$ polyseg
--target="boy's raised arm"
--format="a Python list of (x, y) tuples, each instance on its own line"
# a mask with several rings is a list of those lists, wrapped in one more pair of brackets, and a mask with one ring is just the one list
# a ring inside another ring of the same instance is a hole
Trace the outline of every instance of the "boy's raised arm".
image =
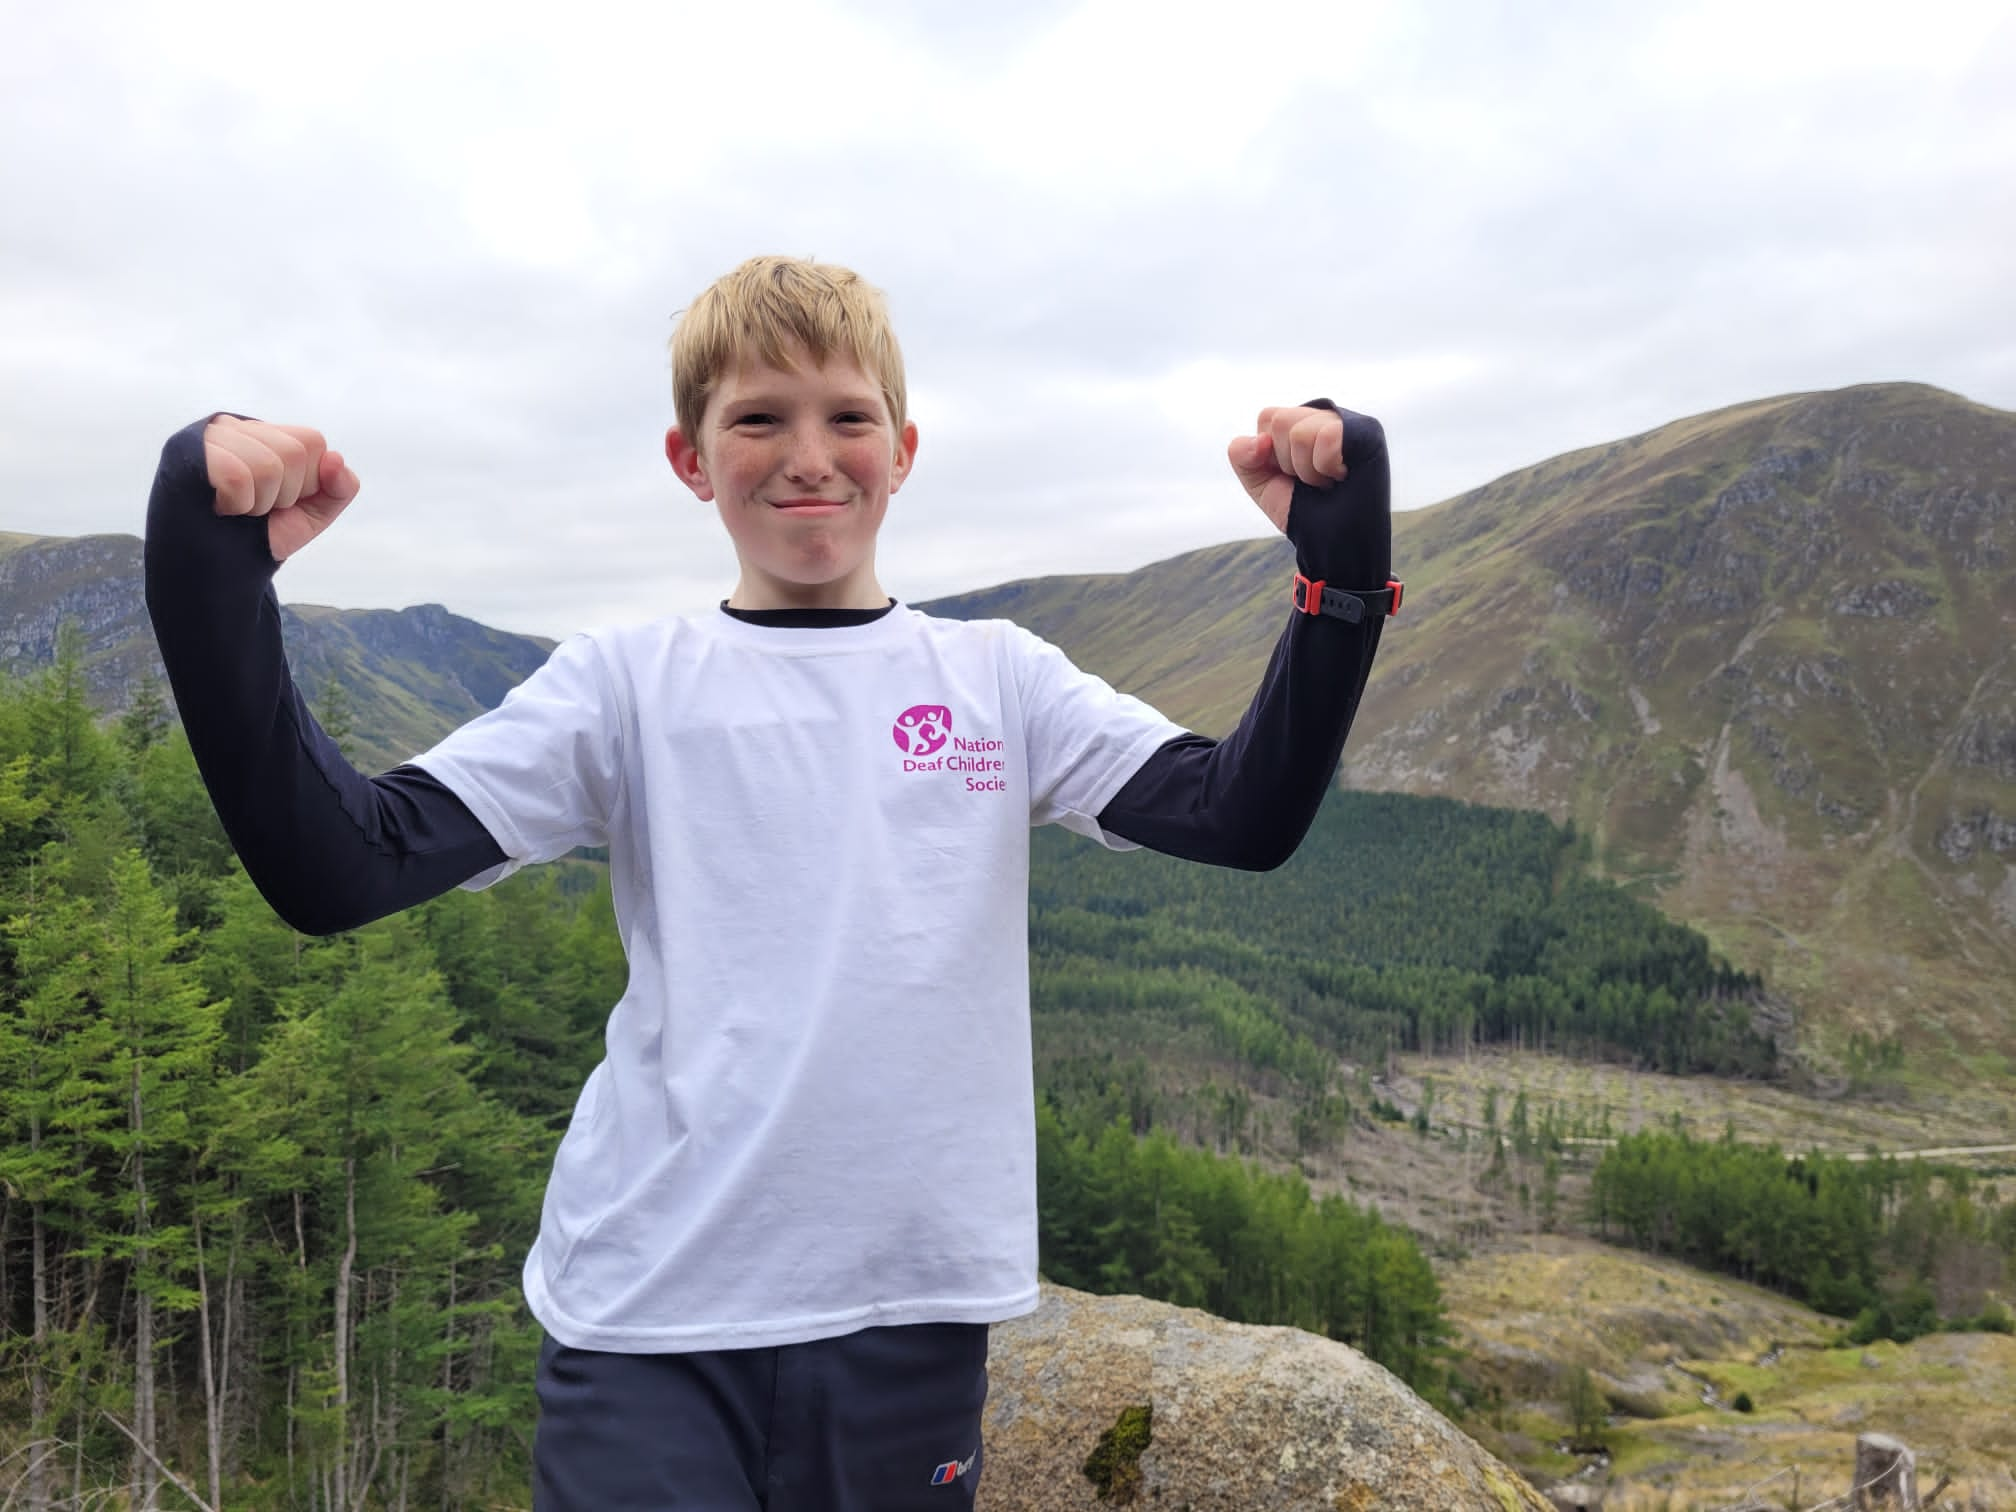
[(357, 478), (313, 431), (214, 415), (182, 429), (165, 444), (150, 498), (144, 550), (146, 601), (177, 706), (211, 799), (249, 875), (282, 918), (305, 933), (328, 933), (362, 924), (446, 891), (505, 860), (501, 848), (463, 803), (427, 773), (406, 766), (373, 780), (354, 770), (309, 713), (287, 668), (273, 579), (281, 562), (328, 526), (358, 492)]
[[(1233, 442), (1231, 461), (1250, 494), (1295, 546), (1298, 571), (1306, 582), (1346, 591), (1332, 605), (1349, 610), (1342, 597), (1362, 595), (1363, 614), (1355, 620), (1293, 607), (1258, 690), (1238, 727), (1221, 742), (1189, 733), (1158, 749), (1098, 816), (1101, 827), (1135, 844), (1187, 859), (1250, 870), (1272, 869), (1294, 854), (1328, 791), (1397, 591), (1388, 594), (1391, 566), (1390, 470), (1383, 430), (1375, 420), (1316, 401), (1295, 411), (1263, 411), (1260, 430), (1279, 443), (1271, 449), (1254, 436)], [(1294, 598), (1307, 604), (1309, 591), (1296, 584)]]

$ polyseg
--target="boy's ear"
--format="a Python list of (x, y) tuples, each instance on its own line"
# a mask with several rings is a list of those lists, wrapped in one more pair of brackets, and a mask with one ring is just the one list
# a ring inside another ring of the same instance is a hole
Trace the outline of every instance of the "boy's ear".
[(675, 474), (700, 500), (711, 502), (715, 495), (704, 460), (698, 448), (686, 439), (679, 426), (668, 428), (665, 439), (666, 456)]
[(907, 477), (914, 463), (918, 445), (918, 430), (915, 422), (907, 422), (898, 437), (890, 477), (890, 493), (895, 493)]

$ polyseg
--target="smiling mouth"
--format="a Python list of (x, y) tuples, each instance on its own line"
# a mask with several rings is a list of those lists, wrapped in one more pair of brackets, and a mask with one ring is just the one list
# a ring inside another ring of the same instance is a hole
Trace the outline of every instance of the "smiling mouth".
[(807, 513), (815, 514), (836, 512), (846, 507), (845, 501), (818, 499), (798, 499), (772, 502), (772, 507), (784, 512)]

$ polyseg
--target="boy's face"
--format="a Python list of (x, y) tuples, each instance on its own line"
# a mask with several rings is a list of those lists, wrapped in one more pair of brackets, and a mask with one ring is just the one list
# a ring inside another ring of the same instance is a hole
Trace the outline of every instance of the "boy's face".
[(913, 423), (896, 431), (878, 383), (840, 356), (817, 368), (803, 354), (795, 369), (748, 365), (725, 375), (708, 400), (697, 437), (686, 437), (676, 425), (667, 435), (667, 455), (676, 473), (701, 499), (714, 502), (733, 541), (743, 573), (731, 603), (740, 608), (880, 607), (888, 601), (874, 575), (874, 545), (890, 496), (900, 487), (914, 459), (918, 436)]

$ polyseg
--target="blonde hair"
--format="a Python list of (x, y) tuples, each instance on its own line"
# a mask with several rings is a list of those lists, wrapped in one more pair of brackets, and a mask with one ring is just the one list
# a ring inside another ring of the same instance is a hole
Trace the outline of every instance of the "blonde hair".
[(724, 375), (750, 362), (778, 368), (795, 368), (801, 350), (820, 366), (836, 354), (851, 361), (880, 385), (895, 430), (900, 433), (907, 420), (907, 397), (902, 358), (882, 293), (848, 268), (790, 257), (764, 256), (747, 260), (704, 290), (681, 316), (671, 341), (675, 415), (681, 431), (696, 446), (708, 399)]

